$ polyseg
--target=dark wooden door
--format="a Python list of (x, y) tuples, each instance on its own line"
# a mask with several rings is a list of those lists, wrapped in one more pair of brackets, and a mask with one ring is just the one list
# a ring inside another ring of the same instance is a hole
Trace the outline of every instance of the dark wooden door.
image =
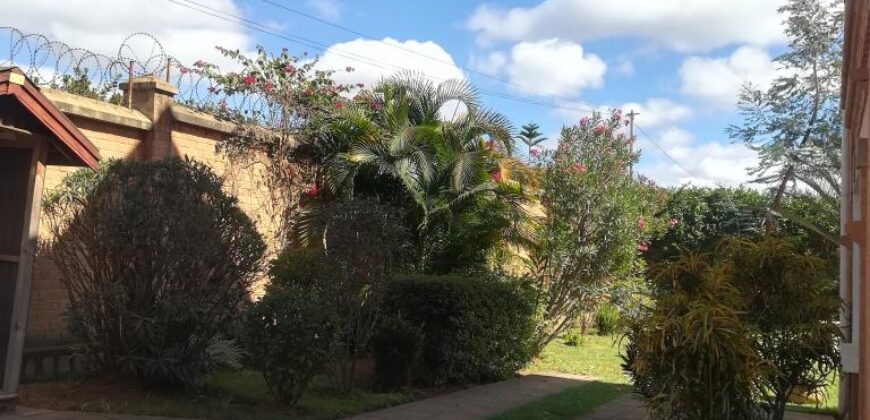
[(30, 172), (32, 148), (0, 148), (0, 388), (4, 387), (5, 370), (7, 365), (7, 354), (12, 326), (11, 324), (16, 282), (18, 276), (23, 230), (26, 218), (28, 181)]

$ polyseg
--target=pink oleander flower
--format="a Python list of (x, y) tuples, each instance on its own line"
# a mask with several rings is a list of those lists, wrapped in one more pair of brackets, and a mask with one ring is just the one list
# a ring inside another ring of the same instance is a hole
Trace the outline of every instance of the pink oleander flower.
[(644, 241), (642, 241), (638, 243), (637, 248), (638, 251), (643, 253), (648, 251), (648, 244)]
[(594, 133), (597, 134), (603, 134), (607, 131), (607, 127), (602, 124), (598, 124), (600, 125), (595, 126), (593, 130)]
[(274, 85), (272, 82), (266, 82), (264, 85), (264, 89), (267, 91), (271, 91), (273, 89)]
[(503, 178), (500, 170), (495, 170), (495, 171), (491, 173), (491, 178), (494, 182), (499, 183), (501, 182)]
[(637, 217), (637, 226), (639, 230), (644, 230), (645, 226), (645, 221), (643, 216), (642, 215)]
[(374, 111), (377, 111), (381, 109), (382, 107), (380, 103), (376, 102), (372, 102), (370, 105), (370, 109)]
[(286, 74), (293, 75), (296, 71), (296, 67), (292, 65), (288, 64), (283, 69), (284, 73)]
[(251, 74), (247, 74), (243, 79), (243, 83), (248, 86), (253, 85), (255, 81), (255, 77)]
[(529, 150), (529, 155), (534, 158), (539, 158), (541, 154), (541, 150), (539, 148), (535, 147), (534, 147)]
[(179, 71), (181, 74), (185, 74), (191, 71), (190, 70), (190, 69), (184, 66), (180, 66), (182, 67), (179, 67)]
[(572, 172), (577, 173), (582, 173), (587, 171), (587, 167), (585, 164), (581, 163), (574, 163), (570, 168)]
[(670, 227), (674, 227), (680, 222), (675, 218), (671, 218), (669, 222)]
[(344, 105), (342, 102), (335, 102), (334, 107), (337, 109), (343, 109)]
[(581, 119), (580, 117), (579, 123), (581, 126), (585, 126), (589, 123), (590, 119), (589, 117), (582, 117)]
[(314, 197), (318, 195), (319, 191), (316, 185), (312, 184), (305, 192), (304, 194), (308, 197)]

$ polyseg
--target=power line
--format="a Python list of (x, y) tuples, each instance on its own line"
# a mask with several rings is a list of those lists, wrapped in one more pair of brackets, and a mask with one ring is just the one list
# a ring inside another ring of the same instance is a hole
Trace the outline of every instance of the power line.
[[(207, 6), (192, 0), (166, 0), (176, 5), (226, 21), (238, 24), (255, 31), (276, 37), (286, 41), (298, 44), (323, 52), (327, 50), (329, 46), (318, 41), (292, 34), (276, 31), (267, 25)], [(567, 105), (563, 105), (514, 96), (506, 93), (477, 88), (480, 94), (532, 105), (592, 114), (595, 110)], [(336, 55), (353, 60), (357, 60), (381, 69), (393, 72), (405, 70), (401, 67), (381, 62), (359, 54), (333, 51)], [(437, 82), (442, 82), (448, 79), (436, 77), (421, 71), (422, 75)]]
[(523, 90), (532, 92), (542, 96), (548, 97), (562, 101), (570, 101), (570, 99), (554, 95), (547, 94), (533, 87), (526, 86), (489, 73), (465, 66), (459, 65), (451, 60), (446, 60), (408, 48), (400, 44), (391, 44), (383, 41), (373, 36), (357, 30), (335, 23), (325, 20), (271, 0), (260, 0), (263, 2), (273, 6), (309, 19), (352, 34), (370, 40), (431, 60), (445, 64), (456, 66), (464, 70)]
[(675, 165), (688, 175), (695, 178), (700, 178), (687, 169), (674, 158), (662, 147), (655, 141), (653, 140), (651, 136), (647, 134), (645, 130), (637, 124), (635, 122), (634, 126), (641, 133), (645, 136), (647, 140), (651, 143), (665, 156)]

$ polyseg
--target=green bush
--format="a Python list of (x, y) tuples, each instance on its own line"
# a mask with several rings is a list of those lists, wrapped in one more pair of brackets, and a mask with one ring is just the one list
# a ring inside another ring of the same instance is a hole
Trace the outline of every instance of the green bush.
[(332, 353), (339, 327), (338, 319), (323, 298), (310, 289), (287, 287), (270, 287), (264, 297), (246, 312), (243, 334), (246, 348), (252, 365), (261, 371), (272, 395), (279, 401), (289, 404), (295, 404), (315, 374), (321, 369)]
[(579, 330), (575, 328), (571, 328), (573, 329), (566, 330), (562, 337), (565, 345), (576, 347), (576, 346), (580, 346), (583, 342), (583, 336)]
[(422, 356), (414, 378), (417, 382), (429, 385), (481, 382), (503, 379), (525, 366), (531, 358), (531, 341), (535, 326), (534, 317), (536, 310), (530, 293), (526, 287), (513, 281), (484, 277), (432, 276), (409, 276), (396, 279), (389, 287), (385, 302), (386, 314), (400, 314), (408, 321), (422, 328), (425, 337)]
[(657, 265), (650, 269), (655, 305), (645, 313), (628, 321), (628, 344), (623, 357), (625, 370), (633, 378), (637, 391), (646, 396), (649, 407), (655, 418), (680, 420), (687, 419), (757, 419), (758, 411), (754, 402), (762, 392), (762, 379), (767, 373), (766, 365), (757, 354), (749, 338), (750, 332), (740, 318), (745, 306), (739, 291), (730, 284), (725, 270), (711, 264), (709, 255), (688, 254), (677, 260)]
[(171, 158), (154, 162), (106, 161), (99, 172), (79, 171), (67, 178), (46, 200), (47, 221), (53, 235), (50, 251), (61, 272), (69, 298), (69, 321), (72, 334), (81, 344), (81, 351), (106, 372), (140, 378), (151, 383), (193, 386), (202, 378), (225, 363), (238, 362), (239, 355), (233, 343), (223, 338), (228, 323), (237, 315), (239, 306), (248, 296), (249, 287), (259, 269), (265, 246), (251, 220), (240, 210), (236, 199), (224, 193), (221, 180), (204, 165), (193, 161)]
[(617, 331), (620, 316), (619, 311), (613, 304), (605, 303), (598, 306), (596, 313), (596, 322), (597, 334), (603, 336), (612, 334)]
[(381, 321), (371, 340), (371, 349), (375, 362), (375, 375), (378, 386), (387, 390), (403, 388), (409, 386), (412, 377), (413, 370), (419, 359), (422, 349), (424, 337), (421, 328), (405, 320), (400, 316), (391, 316)]
[(789, 397), (797, 388), (811, 395), (823, 392), (832, 373), (838, 371), (840, 359), (837, 345), (840, 332), (836, 322), (840, 305), (836, 277), (828, 271), (824, 260), (800, 251), (801, 237), (797, 242), (779, 237), (767, 237), (757, 242), (734, 238), (724, 241), (719, 248), (720, 257), (730, 272), (732, 280), (746, 302), (745, 323), (753, 332), (750, 336), (756, 350), (762, 359), (774, 368), (765, 379), (767, 390), (763, 402), (774, 420), (782, 420)]

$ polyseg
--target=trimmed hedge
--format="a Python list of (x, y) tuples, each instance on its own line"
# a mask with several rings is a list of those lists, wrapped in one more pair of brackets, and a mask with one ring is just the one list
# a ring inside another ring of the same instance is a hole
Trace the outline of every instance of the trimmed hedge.
[(388, 290), (384, 307), (386, 314), (400, 316), (405, 320), (420, 327), (425, 337), (421, 357), (414, 373), (416, 384), (431, 385), (483, 382), (504, 379), (525, 366), (532, 357), (531, 342), (535, 328), (534, 317), (536, 312), (532, 292), (519, 283), (502, 279), (452, 276), (404, 276), (395, 279)]

